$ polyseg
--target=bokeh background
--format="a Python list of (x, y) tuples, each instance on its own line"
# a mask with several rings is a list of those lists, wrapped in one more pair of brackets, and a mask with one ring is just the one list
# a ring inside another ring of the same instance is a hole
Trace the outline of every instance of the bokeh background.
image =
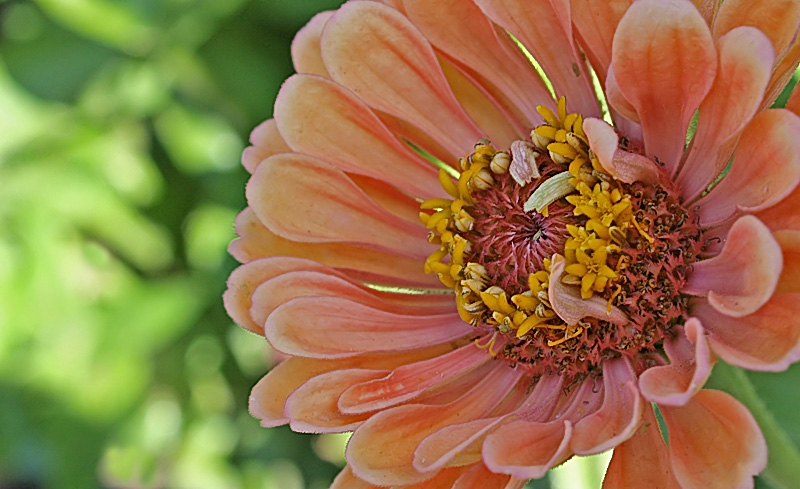
[[(233, 219), (244, 204), (246, 173), (238, 163), (250, 129), (271, 115), (273, 101), (282, 80), (292, 73), (289, 44), (295, 32), (316, 12), (337, 7), (338, 0), (0, 0), (0, 489), (178, 488), (183, 489), (321, 489), (327, 487), (343, 462), (344, 436), (295, 435), (285, 428), (265, 430), (246, 412), (249, 389), (275, 360), (264, 340), (237, 327), (225, 314), (220, 300), (228, 273), (237, 265), (225, 250), (233, 235)], [(778, 375), (751, 375), (790, 440), (800, 440), (798, 370)], [(570, 489), (597, 488), (608, 454), (572, 463), (529, 487)]]

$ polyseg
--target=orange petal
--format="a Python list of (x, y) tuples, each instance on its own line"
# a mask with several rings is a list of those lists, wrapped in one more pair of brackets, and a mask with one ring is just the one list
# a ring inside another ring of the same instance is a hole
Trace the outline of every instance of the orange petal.
[(774, 233), (774, 237), (781, 247), (783, 254), (783, 270), (780, 279), (776, 288), (776, 293), (784, 293), (789, 292), (793, 293), (800, 292), (800, 231), (796, 230), (783, 230)]
[(527, 118), (529, 125), (541, 118), (535, 108), (539, 104), (552, 105), (552, 98), (542, 80), (519, 49), (512, 55), (503, 48), (493, 34), (494, 26), (471, 0), (449, 0), (432, 2), (428, 0), (405, 0), (405, 6), (408, 17), (423, 33), (433, 45), (463, 65), (468, 66), (477, 72), (485, 74), (522, 112)]
[(609, 311), (607, 301), (598, 296), (587, 299), (582, 298), (578, 288), (565, 285), (561, 281), (565, 266), (565, 259), (559, 255), (553, 255), (548, 293), (551, 304), (558, 316), (568, 324), (573, 325), (585, 317), (594, 317), (620, 325), (626, 325), (630, 321), (623, 311), (613, 305)]
[(502, 474), (496, 474), (492, 472), (482, 463), (475, 464), (462, 474), (451, 489), (509, 489), (509, 485), (512, 481), (512, 477)]
[(383, 485), (396, 485), (417, 483), (430, 479), (436, 472), (421, 473), (414, 469), (412, 463), (415, 449), (426, 436), (447, 425), (481, 418), (492, 410), (518, 381), (520, 374), (513, 371), (503, 364), (499, 364), (458, 399), (443, 405), (424, 405), (414, 404), (401, 406), (382, 411), (372, 417), (355, 431), (348, 444), (346, 453), (347, 459), (357, 476), (372, 483)]
[(571, 0), (572, 15), (576, 29), (583, 41), (583, 45), (590, 56), (593, 65), (601, 82), (605, 82), (606, 74), (611, 63), (613, 36), (621, 19), (634, 0), (613, 0), (600, 2), (591, 0)]
[(438, 472), (433, 478), (416, 484), (396, 486), (392, 486), (391, 489), (451, 489), (455, 483), (465, 471), (465, 467), (453, 467), (444, 469)]
[(295, 390), (287, 399), (285, 405), (285, 416), (290, 419), (290, 426), (293, 431), (308, 433), (338, 433), (353, 430), (371, 416), (371, 412), (354, 415), (341, 413), (338, 408), (337, 401), (342, 392), (353, 385), (379, 378), (387, 374), (386, 370), (357, 369), (341, 369), (319, 375), (309, 380)]
[(296, 75), (284, 82), (275, 104), (275, 115), (279, 129), (289, 145), (297, 152), (308, 154), (332, 163), (342, 170), (368, 176), (391, 183), (408, 192), (428, 198), (442, 195), (435, 168), (401, 143), (370, 109), (350, 91), (335, 83), (320, 77), (304, 75)]
[(473, 328), (462, 321), (457, 314), (426, 316), (406, 316), (374, 309), (339, 297), (301, 297), (283, 304), (270, 315), (265, 326), (266, 337), (277, 350), (289, 354), (315, 358), (341, 358), (365, 352), (375, 352), (388, 349), (405, 350), (440, 344), (460, 338), (472, 332)]
[(641, 120), (646, 154), (650, 159), (664, 164), (668, 173), (672, 174), (676, 169), (683, 151), (686, 133), (692, 117), (711, 87), (716, 72), (717, 54), (708, 27), (694, 5), (683, 0), (640, 0), (633, 3), (621, 21), (614, 36), (612, 62), (616, 83), (624, 97), (633, 107)]
[(661, 411), (668, 428), (670, 457), (675, 477), (683, 489), (705, 489), (713, 487), (742, 489), (753, 486), (752, 477), (757, 474), (767, 465), (767, 448), (762, 433), (749, 411), (738, 401), (727, 393), (711, 390), (700, 390), (686, 406), (678, 407), (661, 406)]
[(800, 36), (797, 36), (785, 54), (778, 61), (775, 68), (767, 89), (766, 94), (761, 106), (762, 110), (771, 106), (782, 92), (791, 79), (797, 68), (800, 61)]
[(555, 421), (547, 423), (533, 423), (520, 420), (504, 425), (488, 436), (483, 446), (484, 461), (492, 472), (502, 473), (521, 478), (542, 478), (549, 469), (565, 461), (572, 455), (569, 451), (569, 441), (572, 435), (572, 424), (568, 421)]
[(616, 447), (604, 478), (602, 489), (625, 489), (636, 488), (659, 489), (683, 489), (673, 477), (667, 449), (652, 408), (648, 406), (643, 411), (643, 420), (636, 434), (628, 440)]
[(578, 455), (587, 455), (599, 453), (614, 447), (631, 436), (639, 425), (642, 413), (643, 403), (637, 387), (636, 376), (627, 359), (623, 357), (615, 360), (604, 360), (603, 367), (604, 398), (601, 408), (576, 422), (570, 445), (572, 452)]
[(386, 285), (405, 286), (417, 286), (436, 289), (442, 288), (440, 281), (433, 275), (425, 274), (419, 260), (383, 251), (342, 243), (304, 243), (287, 240), (276, 235), (264, 226), (251, 209), (247, 208), (236, 218), (236, 233), (241, 237), (230, 243), (229, 252), (240, 262), (248, 262), (271, 256), (289, 256), (309, 259), (334, 268), (357, 280)]
[(472, 343), (468, 344), (445, 355), (400, 367), (384, 377), (355, 385), (344, 392), (339, 400), (339, 406), (342, 412), (355, 414), (382, 409), (412, 399), (438, 384), (449, 381), (456, 376), (468, 375), (476, 368), (487, 362), (491, 357)]
[[(568, 111), (581, 113), (588, 117), (600, 115), (598, 103), (594, 94), (589, 73), (577, 53), (573, 40), (569, 7), (563, 2), (555, 2), (548, 0), (476, 0), (475, 3), (485, 12), (487, 16), (512, 34), (523, 44), (542, 67), (553, 85), (558, 95), (566, 95), (568, 102)], [(535, 30), (529, 26), (536, 26)]]
[(274, 119), (269, 119), (258, 126), (253, 130), (250, 136), (250, 141), (252, 145), (244, 149), (242, 156), (242, 164), (246, 170), (252, 174), (261, 161), (275, 154), (290, 152), (291, 150), (278, 131), (276, 123)]
[(720, 254), (712, 258), (693, 264), (693, 270), (682, 292), (693, 295), (707, 296), (711, 305), (724, 314), (736, 317), (740, 317), (753, 313), (767, 302), (774, 292), (783, 267), (781, 249), (769, 230), (758, 218), (746, 215), (737, 220), (729, 231), (725, 245)]
[(597, 156), (604, 169), (615, 178), (626, 183), (633, 183), (637, 181), (650, 184), (657, 184), (664, 178), (655, 163), (643, 156), (619, 149), (619, 137), (613, 127), (604, 121), (596, 118), (589, 118), (584, 121), (583, 128), (589, 140), (590, 147)]
[(356, 477), (349, 466), (346, 466), (337, 476), (329, 489), (381, 489), (381, 487), (370, 484)]
[(781, 57), (794, 39), (800, 24), (800, 1), (796, 0), (725, 0), (720, 7), (715, 18), (713, 28), (713, 34), (716, 39), (739, 26), (754, 26), (769, 37), (777, 57)]
[(332, 78), (352, 90), (363, 100), (373, 107), (413, 123), (429, 134), (455, 154), (465, 154), (483, 134), (461, 108), (449, 87), (429, 43), (407, 18), (394, 9), (372, 2), (350, 2), (341, 7), (327, 25), (321, 41), (323, 58)]
[(785, 109), (770, 109), (757, 114), (744, 129), (729, 171), (721, 181), (704, 197), (698, 201), (701, 226), (709, 226), (720, 223), (728, 219), (738, 211), (753, 212), (768, 208), (788, 196), (800, 182), (800, 140), (797, 136), (800, 132), (800, 117)]
[(800, 215), (797, 211), (800, 206), (800, 188), (796, 188), (791, 194), (773, 206), (755, 214), (762, 221), (773, 231), (780, 230), (791, 229), (800, 230)]
[(720, 152), (722, 145), (737, 137), (757, 111), (763, 98), (775, 59), (772, 45), (762, 32), (752, 27), (738, 27), (717, 40), (719, 55), (719, 65), (718, 74), (709, 94), (700, 106), (699, 123), (677, 180), (686, 199), (694, 199), (715, 179), (728, 163), (730, 154)]
[(800, 116), (800, 83), (798, 83), (793, 89), (789, 98), (786, 104), (785, 108), (792, 111), (797, 115)]
[(699, 301), (694, 307), (693, 314), (700, 319), (709, 335), (708, 341), (713, 351), (725, 361), (734, 365), (753, 370), (772, 371), (782, 371), (800, 359), (800, 293), (785, 293), (776, 295), (760, 309), (751, 315), (740, 318), (735, 318), (721, 314), (707, 304)]
[(342, 172), (334, 167), (318, 159), (303, 155), (292, 153), (272, 156), (260, 165), (248, 183), (246, 191), (248, 202), (261, 221), (272, 231), (287, 239), (306, 242), (345, 242), (362, 244), (423, 260), (431, 253), (431, 246), (427, 241), (425, 227), (402, 221), (377, 205)]
[(651, 367), (641, 374), (639, 380), (639, 387), (643, 396), (648, 400), (657, 404), (678, 406), (685, 405), (695, 393), (702, 388), (711, 372), (712, 358), (701, 323), (697, 318), (690, 318), (685, 325), (685, 334), (682, 330), (677, 337), (665, 340), (664, 347), (670, 360), (670, 365)]
[(320, 40), (322, 32), (327, 22), (333, 15), (334, 11), (324, 11), (314, 16), (295, 36), (291, 46), (291, 52), (294, 68), (297, 73), (318, 75), (326, 78), (330, 78), (321, 56)]

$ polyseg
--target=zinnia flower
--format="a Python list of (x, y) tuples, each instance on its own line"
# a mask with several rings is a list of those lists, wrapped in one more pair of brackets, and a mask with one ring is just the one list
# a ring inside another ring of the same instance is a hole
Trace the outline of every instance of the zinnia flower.
[[(798, 89), (785, 109), (770, 109), (800, 60), (800, 0), (387, 0), (348, 2), (337, 11), (319, 14), (297, 35), (291, 51), (298, 74), (285, 81), (275, 104), (275, 117), (255, 129), (242, 161), (252, 175), (231, 253), (244, 264), (232, 274), (225, 300), (230, 315), (243, 327), (266, 336), (273, 347), (289, 356), (254, 387), (249, 406), (265, 427), (288, 423), (295, 431), (320, 433), (354, 431), (346, 452), (348, 464), (332, 487), (518, 488), (571, 457), (615, 449), (603, 488), (746, 488), (766, 465), (766, 444), (751, 414), (730, 394), (702, 388), (717, 358), (752, 370), (782, 370), (800, 358), (800, 190), (800, 126)], [(660, 411), (669, 433), (661, 433), (652, 405)]]

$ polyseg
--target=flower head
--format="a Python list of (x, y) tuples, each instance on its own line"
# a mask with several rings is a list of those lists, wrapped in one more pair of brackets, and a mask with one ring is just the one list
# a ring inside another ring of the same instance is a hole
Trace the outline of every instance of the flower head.
[[(232, 274), (225, 298), (228, 311), (243, 327), (265, 335), (274, 348), (291, 356), (254, 387), (250, 410), (266, 427), (289, 423), (294, 430), (319, 433), (355, 431), (346, 451), (349, 464), (333, 487), (448, 487), (517, 488), (571, 457), (615, 449), (603, 488), (746, 488), (766, 463), (766, 445), (748, 410), (726, 393), (703, 389), (717, 356), (734, 365), (757, 370), (781, 370), (800, 358), (799, 244), (800, 118), (789, 109), (769, 109), (800, 60), (800, 0), (727, 0), (723, 3), (682, 0), (538, 0), (350, 1), (337, 11), (319, 14), (298, 35), (291, 50), (298, 74), (286, 81), (276, 101), (275, 118), (257, 127), (242, 162), (253, 175), (247, 187), (248, 207), (239, 217), (231, 253), (245, 263)], [(657, 404), (669, 431), (669, 446), (664, 441), (650, 403)], [(800, 93), (796, 89), (787, 106), (800, 111)]]

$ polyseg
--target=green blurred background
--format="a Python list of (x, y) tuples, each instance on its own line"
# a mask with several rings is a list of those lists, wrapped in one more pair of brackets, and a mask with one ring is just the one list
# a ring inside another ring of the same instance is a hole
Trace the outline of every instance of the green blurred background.
[[(265, 430), (246, 412), (249, 389), (273, 362), (264, 340), (237, 327), (225, 314), (220, 299), (228, 273), (237, 265), (225, 250), (233, 235), (233, 218), (243, 206), (247, 175), (238, 162), (250, 129), (271, 115), (273, 101), (282, 80), (292, 73), (289, 44), (295, 32), (315, 13), (341, 4), (336, 0), (0, 0), (0, 489), (44, 488), (291, 489), (327, 487), (341, 464), (345, 436), (294, 435), (286, 428)], [(800, 400), (796, 390), (780, 391), (799, 374), (789, 372), (760, 383), (793, 439), (799, 439), (800, 425), (792, 410)], [(596, 488), (608, 454), (561, 469), (534, 487)]]

